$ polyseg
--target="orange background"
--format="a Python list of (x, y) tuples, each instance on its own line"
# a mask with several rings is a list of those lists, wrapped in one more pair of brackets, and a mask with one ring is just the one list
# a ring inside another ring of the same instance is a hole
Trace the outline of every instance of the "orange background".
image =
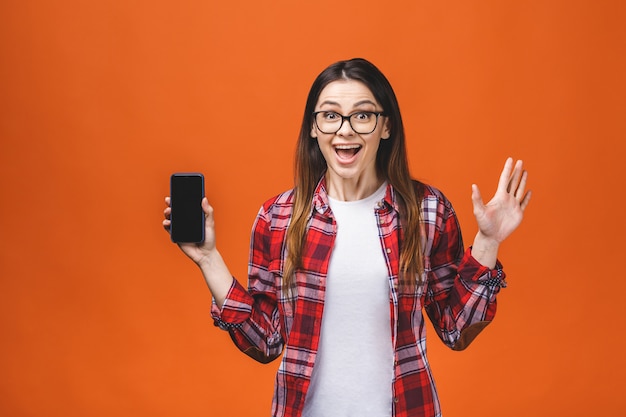
[(239, 352), (209, 318), (210, 295), (196, 267), (178, 251), (160, 225), (171, 172), (198, 170), (206, 173), (207, 193), (216, 211), (219, 246), (233, 273), (245, 283), (249, 232), (258, 207), (267, 198), (291, 186), (293, 153), (306, 95), (315, 76), (332, 61), (358, 56), (370, 59), (390, 78), (399, 98), (408, 134), (411, 168), (414, 176), (443, 189), (456, 206), (468, 244), (475, 233), (470, 196), (473, 181), (490, 197), (505, 158), (510, 155), (526, 161), (534, 196), (522, 226), (506, 243), (500, 255), (508, 273), (509, 287), (500, 295), (497, 320), (463, 353), (448, 351), (430, 332), (429, 353), (446, 416), (619, 416), (626, 410), (624, 390), (625, 352), (623, 174), (626, 132), (626, 9), (622, 1), (464, 1), (326, 1), (306, 2), (166, 1), (61, 1), (5, 0), (0, 3), (0, 414), (4, 416), (268, 416), (277, 362), (261, 366)]

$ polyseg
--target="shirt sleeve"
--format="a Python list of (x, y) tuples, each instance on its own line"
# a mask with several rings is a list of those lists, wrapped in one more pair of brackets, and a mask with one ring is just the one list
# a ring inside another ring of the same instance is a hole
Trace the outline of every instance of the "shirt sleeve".
[(427, 285), (425, 301), (425, 309), (438, 335), (445, 344), (455, 350), (464, 350), (474, 339), (494, 318), (496, 311), (496, 296), (502, 287), (506, 287), (505, 276), (499, 260), (494, 269), (483, 266), (471, 256), (471, 248), (464, 250), (461, 232), (456, 215), (450, 203), (444, 199), (442, 209), (438, 211), (438, 220), (430, 256), (430, 266), (427, 277)]
[(262, 208), (257, 216), (252, 232), (248, 281), (248, 286), (247, 290), (235, 279), (220, 310), (213, 300), (211, 313), (216, 326), (229, 332), (232, 340), (240, 350), (261, 363), (268, 363), (280, 356), (284, 345), (280, 317), (277, 300), (277, 280), (273, 264), (271, 247), (273, 237), (270, 228), (269, 217)]

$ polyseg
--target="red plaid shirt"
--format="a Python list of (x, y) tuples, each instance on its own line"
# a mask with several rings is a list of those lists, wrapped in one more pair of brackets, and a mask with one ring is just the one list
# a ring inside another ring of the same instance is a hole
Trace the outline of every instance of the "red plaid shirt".
[[(471, 255), (471, 250), (464, 251), (460, 228), (453, 208), (441, 192), (431, 186), (423, 186), (423, 215), (425, 280), (409, 293), (400, 291), (398, 285), (400, 220), (393, 187), (388, 185), (384, 198), (375, 210), (379, 228), (380, 242), (388, 267), (392, 339), (395, 354), (392, 403), (393, 417), (441, 416), (440, 406), (426, 354), (425, 327), (423, 309), (427, 313), (438, 335), (445, 344), (454, 349), (463, 349), (493, 319), (496, 309), (496, 295), (505, 284), (500, 263), (493, 270), (479, 264)], [(284, 352), (276, 379), (271, 416), (297, 417), (301, 415), (317, 352), (324, 305), (326, 275), (337, 227), (329, 203), (323, 178), (316, 189), (302, 261), (304, 267), (296, 273), (296, 287), (291, 299), (286, 297), (281, 289), (285, 250), (285, 238), (293, 207), (293, 192), (289, 191), (267, 201), (259, 211), (253, 228), (250, 257), (248, 291), (235, 280), (220, 311), (214, 303), (212, 313), (217, 326), (228, 331), (238, 348), (256, 360), (265, 363), (274, 360)]]

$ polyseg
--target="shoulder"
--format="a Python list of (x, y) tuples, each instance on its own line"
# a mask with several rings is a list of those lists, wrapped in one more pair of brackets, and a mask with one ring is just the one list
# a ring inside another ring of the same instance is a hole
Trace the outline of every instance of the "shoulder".
[(414, 181), (414, 185), (421, 201), (424, 218), (428, 220), (429, 214), (443, 217), (447, 217), (454, 214), (454, 209), (450, 201), (441, 190), (431, 185), (415, 180)]
[(448, 205), (450, 203), (448, 199), (442, 191), (434, 186), (414, 179), (412, 182), (416, 193), (419, 199), (423, 201), (428, 200), (436, 201), (440, 204)]
[(268, 213), (278, 211), (284, 210), (285, 208), (293, 206), (294, 190), (290, 189), (272, 197), (265, 201), (262, 206), (261, 210)]
[(291, 189), (274, 196), (265, 201), (259, 210), (257, 217), (258, 220), (263, 220), (275, 226), (283, 225), (281, 227), (287, 227), (293, 211), (294, 190)]

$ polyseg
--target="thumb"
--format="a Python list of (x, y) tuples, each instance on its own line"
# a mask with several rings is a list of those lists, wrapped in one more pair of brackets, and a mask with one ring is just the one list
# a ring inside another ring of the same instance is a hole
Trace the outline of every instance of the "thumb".
[(211, 226), (212, 228), (213, 222), (213, 207), (209, 204), (208, 199), (204, 197), (201, 203), (203, 211), (204, 211), (206, 222), (206, 227)]
[(473, 211), (475, 215), (477, 215), (483, 212), (484, 208), (484, 203), (479, 189), (477, 185), (476, 184), (472, 184), (472, 197), (471, 195), (473, 206)]
[(202, 208), (205, 214), (208, 214), (210, 210), (211, 212), (211, 207), (208, 202), (208, 198), (204, 197), (201, 202)]

